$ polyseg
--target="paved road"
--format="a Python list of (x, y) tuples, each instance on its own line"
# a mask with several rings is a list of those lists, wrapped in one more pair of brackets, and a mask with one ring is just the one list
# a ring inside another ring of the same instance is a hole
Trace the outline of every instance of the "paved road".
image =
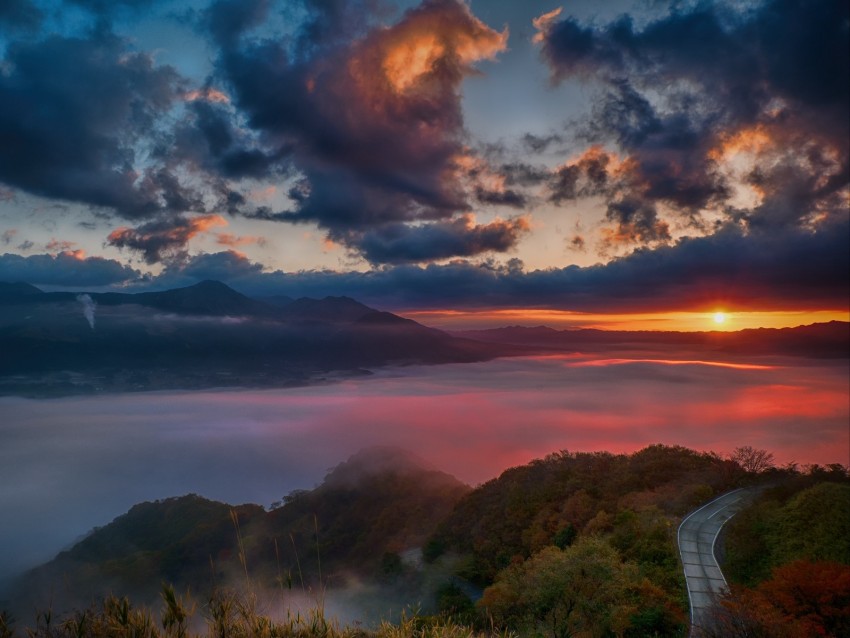
[(715, 557), (714, 551), (717, 538), (723, 525), (752, 499), (758, 490), (750, 488), (736, 490), (723, 495), (692, 512), (683, 519), (678, 531), (678, 543), (690, 601), (691, 627), (691, 636), (700, 625), (716, 596), (727, 590), (727, 584)]

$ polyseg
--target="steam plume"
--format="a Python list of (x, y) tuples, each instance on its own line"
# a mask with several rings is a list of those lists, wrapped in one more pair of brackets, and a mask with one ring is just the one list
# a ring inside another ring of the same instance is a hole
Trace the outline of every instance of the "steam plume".
[(95, 327), (95, 314), (96, 304), (92, 299), (89, 294), (81, 294), (76, 297), (77, 301), (81, 303), (83, 307), (83, 313), (93, 331)]

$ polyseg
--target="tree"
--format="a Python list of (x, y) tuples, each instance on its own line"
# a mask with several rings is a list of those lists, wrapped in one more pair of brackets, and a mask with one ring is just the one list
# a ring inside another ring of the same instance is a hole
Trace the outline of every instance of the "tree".
[(561, 549), (565, 549), (573, 544), (577, 536), (577, 529), (570, 523), (559, 530), (555, 535), (553, 541), (556, 546)]
[(772, 577), (754, 589), (735, 587), (732, 593), (724, 597), (713, 611), (709, 620), (701, 629), (700, 635), (704, 638), (768, 638), (814, 638), (824, 636), (850, 636), (850, 566), (832, 562), (811, 562), (802, 560), (790, 563), (774, 570)]
[(785, 563), (798, 558), (806, 558), (810, 560), (833, 561), (850, 565), (850, 485), (824, 482), (802, 491), (793, 497), (782, 509), (776, 518), (773, 547), (773, 554), (777, 563)]
[(608, 543), (598, 538), (582, 538), (564, 550), (548, 547), (533, 555), (528, 560), (513, 565), (500, 572), (495, 583), (485, 591), (478, 605), (491, 614), (495, 622), (501, 625), (556, 638), (567, 638), (579, 635), (601, 635), (613, 631), (620, 633), (628, 626), (630, 616), (637, 611), (633, 594), (638, 581), (637, 572), (633, 566), (622, 563), (618, 554)]
[(730, 456), (730, 460), (738, 464), (745, 472), (752, 473), (759, 473), (764, 472), (774, 467), (774, 455), (766, 450), (753, 448), (751, 445), (736, 447)]

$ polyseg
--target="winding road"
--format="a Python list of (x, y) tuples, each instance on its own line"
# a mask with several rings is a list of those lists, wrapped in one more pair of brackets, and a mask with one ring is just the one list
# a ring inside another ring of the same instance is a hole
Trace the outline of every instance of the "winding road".
[(687, 515), (679, 526), (677, 537), (690, 602), (691, 636), (699, 635), (695, 631), (700, 627), (716, 597), (727, 589), (727, 584), (715, 556), (715, 545), (722, 527), (725, 523), (750, 502), (758, 492), (758, 488), (741, 488), (725, 494), (713, 500)]

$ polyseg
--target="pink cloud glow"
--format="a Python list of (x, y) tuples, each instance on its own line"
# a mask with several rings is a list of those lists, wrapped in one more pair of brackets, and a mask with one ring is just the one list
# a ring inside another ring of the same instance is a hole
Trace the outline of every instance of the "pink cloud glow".
[[(482, 483), (506, 469), (559, 450), (628, 453), (657, 442), (726, 454), (746, 444), (773, 451), (778, 463), (849, 463), (850, 382), (846, 361), (821, 361), (773, 357), (734, 362), (637, 359), (615, 364), (574, 355), (504, 359), (485, 363), (399, 368), (339, 383), (287, 389), (181, 393), (163, 392), (34, 401), (0, 397), (5, 424), (4, 445), (0, 455), (22, 488), (0, 494), (0, 511), (20, 511), (21, 529), (41, 529), (31, 540), (43, 557), (97, 524), (104, 524), (139, 501), (194, 492), (222, 501), (271, 503), (293, 489), (314, 487), (329, 469), (363, 447), (380, 444), (406, 447), (470, 484)], [(0, 541), (9, 548), (23, 542), (10, 530)], [(64, 521), (61, 531), (51, 524), (59, 516)]]
[(659, 359), (600, 359), (570, 363), (566, 364), (571, 367), (594, 367), (618, 365), (624, 365), (638, 363), (648, 363), (673, 366), (686, 365), (691, 365), (710, 366), (744, 370), (767, 370), (776, 369), (776, 366), (772, 366), (756, 364), (723, 362), (719, 361), (685, 360)]

